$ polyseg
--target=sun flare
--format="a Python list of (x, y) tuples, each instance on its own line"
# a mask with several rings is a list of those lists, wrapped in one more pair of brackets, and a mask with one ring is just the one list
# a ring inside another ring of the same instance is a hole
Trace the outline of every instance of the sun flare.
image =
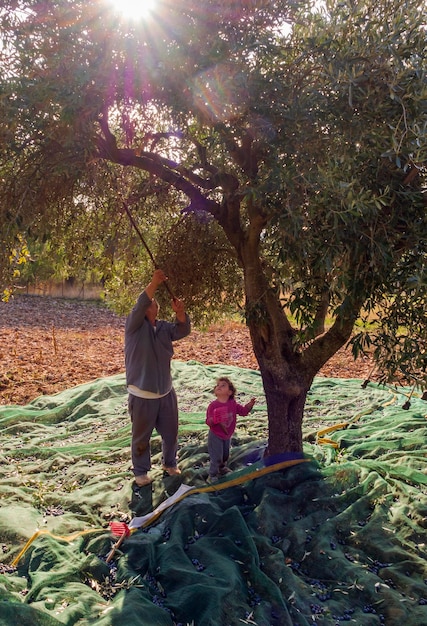
[(147, 17), (153, 12), (158, 0), (110, 0), (111, 4), (117, 13), (129, 19), (143, 19)]

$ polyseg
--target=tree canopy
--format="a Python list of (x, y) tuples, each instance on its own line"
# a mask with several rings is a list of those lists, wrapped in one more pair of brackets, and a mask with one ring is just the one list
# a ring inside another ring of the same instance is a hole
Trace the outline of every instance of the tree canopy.
[(385, 380), (400, 376), (409, 383), (426, 383), (426, 262), (427, 228), (425, 193), (426, 139), (426, 23), (420, 3), (391, 0), (343, 2), (329, 0), (316, 10), (309, 3), (259, 0), (160, 0), (149, 18), (142, 22), (120, 19), (106, 0), (87, 2), (75, 0), (6, 0), (0, 12), (2, 39), (1, 45), (0, 198), (4, 278), (11, 257), (18, 263), (29, 241), (60, 240), (68, 254), (74, 246), (80, 262), (97, 250), (92, 261), (107, 271), (108, 250), (115, 250), (117, 280), (119, 265), (130, 281), (138, 257), (125, 229), (124, 201), (149, 234), (151, 244), (191, 309), (199, 294), (211, 310), (238, 298), (243, 285), (245, 314), (266, 391), (271, 433), (270, 452), (301, 448), (300, 426), (306, 394), (319, 368), (359, 329), (352, 341), (355, 354), (372, 348)]

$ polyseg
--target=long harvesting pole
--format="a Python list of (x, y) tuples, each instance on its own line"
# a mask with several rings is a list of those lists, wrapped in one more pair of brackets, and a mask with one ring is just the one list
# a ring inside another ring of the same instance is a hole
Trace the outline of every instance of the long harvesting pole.
[[(135, 230), (144, 246), (155, 268), (155, 269), (159, 269), (158, 265), (141, 232), (133, 217), (127, 204), (123, 200), (123, 207), (127, 214), (131, 224)], [(163, 282), (172, 299), (175, 300), (175, 297), (170, 288), (167, 282)]]

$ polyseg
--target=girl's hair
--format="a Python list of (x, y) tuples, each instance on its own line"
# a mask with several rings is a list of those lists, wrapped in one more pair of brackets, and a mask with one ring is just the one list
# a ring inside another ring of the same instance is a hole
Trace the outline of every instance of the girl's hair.
[(216, 382), (217, 385), (220, 382), (226, 382), (228, 385), (232, 393), (230, 397), (230, 399), (235, 399), (236, 389), (234, 385), (228, 377), (219, 377)]

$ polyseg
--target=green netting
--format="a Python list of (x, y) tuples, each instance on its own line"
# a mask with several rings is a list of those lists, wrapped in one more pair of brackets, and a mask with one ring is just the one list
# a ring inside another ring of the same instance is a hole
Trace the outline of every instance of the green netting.
[[(266, 409), (259, 372), (229, 367), (173, 362), (173, 377), (179, 400), (181, 425), (179, 459), (182, 477), (162, 477), (159, 436), (153, 437), (153, 486), (133, 491), (130, 467), (130, 431), (124, 375), (97, 380), (49, 397), (41, 397), (26, 406), (0, 406), (1, 476), (0, 531), (3, 553), (0, 577), (0, 625), (155, 625), (192, 624), (200, 626), (255, 624), (259, 626), (334, 625), (343, 622), (369, 626), (377, 624), (415, 626), (427, 625), (426, 519), (427, 515), (426, 402), (414, 393), (409, 411), (402, 408), (409, 390), (368, 385), (364, 390), (359, 380), (317, 378), (309, 395), (304, 426), (305, 460), (266, 466), (261, 459), (266, 439)], [(233, 441), (230, 465), (234, 471), (215, 488), (205, 486), (208, 469), (206, 410), (218, 375), (227, 375), (235, 381), (241, 403), (256, 395), (258, 401), (249, 417), (240, 419)], [(124, 520), (136, 527), (107, 564), (106, 558), (115, 542), (108, 525), (111, 520)], [(155, 518), (149, 513), (173, 496), (181, 485), (194, 486)]]

